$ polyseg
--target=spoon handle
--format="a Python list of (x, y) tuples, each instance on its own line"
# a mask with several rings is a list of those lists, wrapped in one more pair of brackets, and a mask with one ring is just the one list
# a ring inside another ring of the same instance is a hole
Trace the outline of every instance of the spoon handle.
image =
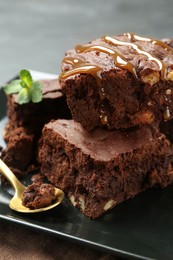
[(8, 180), (12, 185), (16, 191), (19, 190), (19, 186), (21, 190), (25, 187), (24, 186), (16, 177), (6, 164), (0, 159), (0, 171)]

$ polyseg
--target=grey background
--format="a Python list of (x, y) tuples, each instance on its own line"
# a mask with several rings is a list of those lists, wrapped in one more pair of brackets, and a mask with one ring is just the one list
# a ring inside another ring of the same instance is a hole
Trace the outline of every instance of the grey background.
[(21, 68), (28, 68), (53, 73), (59, 73), (61, 60), (63, 57), (65, 50), (70, 48), (79, 43), (84, 43), (88, 41), (104, 35), (113, 35), (129, 31), (146, 36), (152, 36), (156, 38), (169, 37), (173, 37), (173, 0), (91, 0), (29, 0), (0, 0), (0, 84), (2, 84), (7, 80), (14, 76)]

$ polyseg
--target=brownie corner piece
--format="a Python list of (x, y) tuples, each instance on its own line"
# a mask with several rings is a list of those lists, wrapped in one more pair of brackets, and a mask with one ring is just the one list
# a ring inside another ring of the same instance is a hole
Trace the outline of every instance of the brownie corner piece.
[(7, 146), (2, 152), (2, 158), (12, 170), (18, 177), (22, 176), (26, 173), (28, 169), (35, 171), (38, 166), (36, 158), (36, 152), (39, 138), (40, 138), (42, 129), (45, 123), (48, 123), (51, 119), (64, 118), (71, 118), (71, 115), (67, 105), (65, 96), (63, 94), (57, 79), (49, 80), (43, 79), (45, 80), (40, 80), (42, 84), (42, 91), (43, 97), (41, 102), (35, 103), (31, 102), (23, 104), (22, 105), (17, 102), (18, 94), (8, 95), (7, 100), (7, 109), (8, 121), (5, 127), (4, 136)]
[(39, 152), (39, 160), (41, 164), (41, 173), (46, 176), (50, 182), (65, 192), (74, 206), (78, 207), (85, 215), (93, 219), (98, 217), (116, 205), (130, 198), (151, 187), (165, 187), (173, 182), (172, 165), (172, 157), (173, 153), (171, 145), (164, 135), (160, 133), (151, 126), (145, 126), (137, 127), (132, 130), (119, 130), (109, 131), (98, 128), (90, 132), (85, 131), (80, 124), (71, 120), (58, 120), (48, 123), (43, 130), (43, 137)]
[(32, 151), (34, 151), (34, 135), (27, 131), (29, 130), (23, 127), (18, 127), (12, 131), (8, 138), (8, 140), (6, 148), (2, 150), (1, 158), (8, 166), (13, 172), (17, 177), (21, 177), (27, 174), (28, 167), (34, 160), (34, 156), (36, 154)]
[(6, 130), (7, 130), (7, 136), (14, 129), (18, 127), (22, 127), (29, 128), (27, 129), (35, 135), (39, 136), (43, 127), (45, 123), (47, 123), (52, 119), (63, 118), (67, 119), (71, 117), (66, 101), (65, 97), (62, 92), (58, 79), (54, 79), (48, 80), (44, 79), (39, 81), (42, 83), (42, 101), (37, 103), (30, 102), (23, 104), (19, 104), (17, 100), (18, 98), (18, 94), (7, 95), (7, 113), (9, 120), (9, 125)]

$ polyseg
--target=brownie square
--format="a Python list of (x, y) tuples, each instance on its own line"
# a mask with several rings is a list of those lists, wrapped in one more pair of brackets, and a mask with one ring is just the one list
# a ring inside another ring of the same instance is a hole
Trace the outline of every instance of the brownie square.
[(128, 128), (137, 125), (146, 124), (150, 124), (154, 122), (161, 122), (173, 118), (173, 51), (171, 41), (166, 40), (160, 41), (155, 39), (142, 37), (128, 33), (112, 37), (106, 36), (83, 45), (78, 45), (72, 50), (67, 51), (65, 57), (62, 62), (62, 72), (60, 76), (60, 81), (62, 89), (66, 96), (68, 104), (73, 116), (74, 120), (81, 123), (88, 131), (98, 126), (113, 129)]
[(17, 94), (9, 95), (7, 97), (7, 114), (9, 121), (6, 127), (5, 139), (8, 141), (8, 138), (13, 130), (19, 127), (23, 127), (27, 128), (30, 133), (35, 135), (36, 137), (40, 136), (43, 127), (45, 123), (47, 123), (52, 119), (63, 118), (67, 118), (65, 119), (72, 118), (66, 102), (66, 99), (62, 92), (61, 88), (57, 79), (52, 80), (41, 80), (42, 86), (43, 86), (42, 91), (43, 97), (42, 101), (38, 103), (34, 103), (30, 102), (22, 105), (17, 103)]
[(45, 123), (48, 123), (51, 119), (64, 118), (71, 118), (71, 114), (68, 108), (65, 97), (62, 92), (57, 79), (52, 80), (41, 80), (43, 86), (42, 90), (43, 94), (43, 98), (41, 102), (35, 103), (30, 102), (26, 104), (21, 105), (17, 103), (17, 94), (7, 96), (7, 114), (9, 119), (5, 129), (5, 133), (4, 138), (7, 142), (7, 146), (2, 152), (1, 158), (11, 169), (17, 177), (21, 177), (31, 171), (35, 171), (38, 167), (36, 158), (37, 150), (37, 144), (41, 134), (42, 129)]
[(165, 187), (173, 182), (173, 170), (172, 172), (173, 152), (170, 143), (163, 134), (159, 133), (154, 127), (145, 125), (133, 129), (109, 131), (99, 128), (92, 131), (88, 132), (78, 123), (71, 120), (54, 120), (44, 126), (42, 140), (40, 144), (38, 157), (41, 165), (41, 171), (43, 175), (47, 177), (50, 182), (64, 191), (68, 196), (73, 205), (77, 207), (87, 216), (91, 218), (96, 218), (116, 205), (130, 198), (151, 187)]

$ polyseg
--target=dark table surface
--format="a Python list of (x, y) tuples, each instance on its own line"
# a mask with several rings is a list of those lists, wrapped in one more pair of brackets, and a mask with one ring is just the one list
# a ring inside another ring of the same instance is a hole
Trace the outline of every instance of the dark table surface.
[[(173, 0), (167, 0), (88, 0), (86, 1), (78, 0), (0, 0), (0, 84), (13, 77), (20, 69), (25, 68), (59, 74), (61, 61), (65, 51), (79, 43), (84, 43), (101, 36), (106, 35), (114, 35), (126, 32), (133, 32), (140, 35), (161, 38), (173, 37), (172, 21), (173, 13)], [(0, 248), (1, 254), (0, 259), (56, 259), (57, 255), (63, 259), (114, 259), (112, 256), (93, 251), (86, 251), (85, 247), (79, 248), (78, 246), (71, 244), (66, 245), (61, 241), (45, 234), (41, 235), (34, 231), (28, 231), (21, 227), (17, 227), (11, 224), (0, 222)], [(61, 247), (51, 247), (54, 242), (58, 244), (62, 243)], [(63, 252), (66, 251), (66, 258)], [(21, 237), (17, 234), (22, 233)], [(22, 242), (26, 239), (26, 243)], [(34, 243), (35, 247), (32, 247)]]

